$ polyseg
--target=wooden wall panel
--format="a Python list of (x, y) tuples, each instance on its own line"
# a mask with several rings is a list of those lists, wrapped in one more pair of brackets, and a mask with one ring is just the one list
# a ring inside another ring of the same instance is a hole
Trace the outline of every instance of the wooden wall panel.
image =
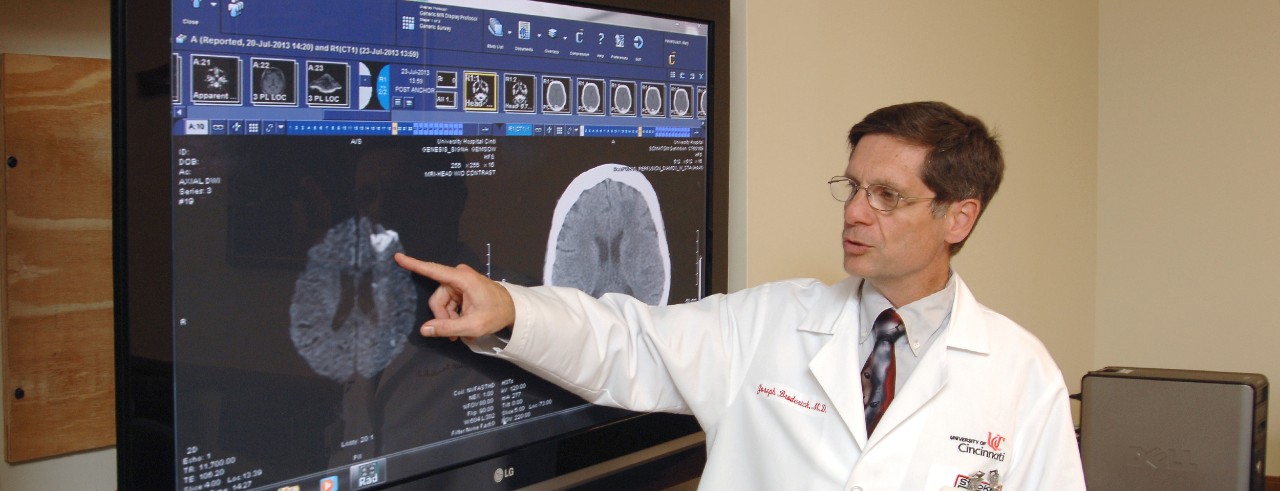
[(111, 237), (111, 121), (109, 60), (0, 54), (0, 139), (3, 143), (3, 243), (3, 340), (6, 461), (19, 462), (112, 445), (115, 435)]

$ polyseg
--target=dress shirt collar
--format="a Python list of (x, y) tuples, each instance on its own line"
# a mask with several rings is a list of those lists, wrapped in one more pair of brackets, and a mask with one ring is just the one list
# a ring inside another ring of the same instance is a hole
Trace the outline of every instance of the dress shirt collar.
[[(947, 283), (944, 288), (932, 294), (896, 309), (903, 322), (906, 333), (906, 341), (915, 356), (920, 356), (930, 343), (931, 339), (943, 328), (949, 319), (956, 294), (956, 275), (949, 271)], [(863, 280), (859, 289), (860, 301), (859, 325), (860, 325), (859, 343), (865, 341), (871, 334), (874, 321), (882, 311), (893, 306), (870, 282)]]

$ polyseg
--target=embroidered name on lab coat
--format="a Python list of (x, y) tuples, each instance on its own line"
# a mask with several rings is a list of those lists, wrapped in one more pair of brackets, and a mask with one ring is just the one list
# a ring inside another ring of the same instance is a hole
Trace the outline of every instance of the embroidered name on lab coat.
[(828, 403), (816, 400), (810, 397), (805, 396), (783, 385), (769, 382), (758, 383), (755, 393), (757, 397), (773, 400), (816, 413), (827, 413), (829, 408)]

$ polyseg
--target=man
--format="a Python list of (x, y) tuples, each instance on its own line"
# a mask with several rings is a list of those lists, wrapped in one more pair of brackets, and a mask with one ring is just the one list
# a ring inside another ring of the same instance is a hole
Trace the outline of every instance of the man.
[(455, 269), (396, 256), (400, 265), (443, 284), (428, 301), (436, 318), (422, 325), (423, 336), (465, 337), (475, 350), (501, 356), (596, 403), (641, 410), (693, 413), (707, 433), (708, 461), (701, 483), (710, 489), (832, 489), (869, 490), (1008, 489), (1085, 489), (1063, 377), (1042, 344), (1014, 322), (980, 305), (950, 265), (998, 187), (1004, 170), (999, 145), (980, 121), (940, 102), (895, 105), (872, 112), (849, 132), (851, 154), (844, 174), (829, 181), (834, 196), (845, 202), (843, 244), (846, 280), (829, 287), (811, 279), (776, 282), (683, 305), (652, 307), (623, 295), (607, 294), (598, 300), (575, 290), (550, 287), (528, 288), (494, 283), (463, 265)]

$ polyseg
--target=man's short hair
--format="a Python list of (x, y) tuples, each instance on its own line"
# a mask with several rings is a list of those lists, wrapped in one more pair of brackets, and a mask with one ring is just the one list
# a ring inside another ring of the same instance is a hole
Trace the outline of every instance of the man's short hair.
[[(921, 179), (936, 196), (933, 205), (934, 213), (940, 215), (948, 204), (975, 197), (981, 204), (979, 218), (1001, 184), (1004, 168), (1002, 153), (996, 137), (989, 132), (982, 121), (941, 102), (914, 102), (886, 107), (872, 112), (851, 128), (848, 138), (851, 153), (863, 136), (870, 134), (885, 134), (929, 150), (921, 170)], [(950, 254), (957, 254), (967, 238), (950, 246)]]

